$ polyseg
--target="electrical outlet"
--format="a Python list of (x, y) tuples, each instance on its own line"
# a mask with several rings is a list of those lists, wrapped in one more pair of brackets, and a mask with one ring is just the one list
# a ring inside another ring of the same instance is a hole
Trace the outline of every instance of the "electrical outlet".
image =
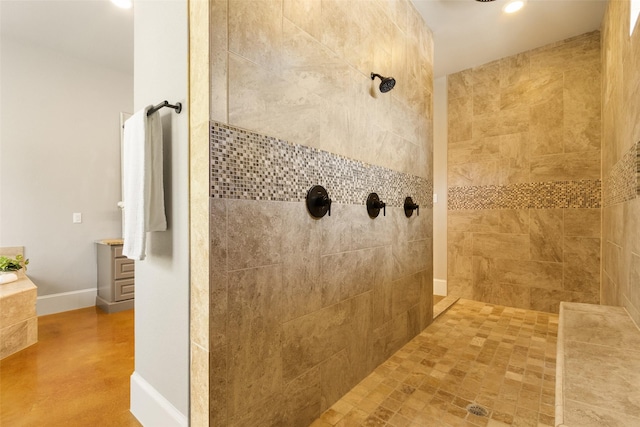
[(73, 223), (76, 224), (82, 223), (82, 213), (73, 213)]
[(437, 203), (438, 201), (438, 196), (435, 192), (433, 195), (433, 203)]

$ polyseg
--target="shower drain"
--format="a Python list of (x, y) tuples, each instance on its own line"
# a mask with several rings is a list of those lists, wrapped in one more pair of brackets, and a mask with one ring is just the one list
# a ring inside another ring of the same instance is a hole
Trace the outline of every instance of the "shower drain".
[(467, 411), (472, 414), (477, 416), (481, 416), (484, 417), (488, 415), (488, 413), (487, 409), (477, 404), (469, 404), (466, 408)]

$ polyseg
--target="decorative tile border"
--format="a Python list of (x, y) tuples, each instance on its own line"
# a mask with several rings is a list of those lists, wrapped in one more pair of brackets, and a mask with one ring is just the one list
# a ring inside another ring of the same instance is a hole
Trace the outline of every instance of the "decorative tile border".
[(379, 166), (368, 164), (314, 148), (296, 144), (212, 121), (210, 131), (211, 181), (211, 197), (234, 199), (284, 201), (304, 201), (308, 190), (314, 185), (323, 185), (334, 202), (345, 204), (365, 204), (369, 193), (376, 192), (388, 206), (403, 206), (405, 196), (411, 196), (417, 204), (431, 208), (433, 204), (432, 199), (433, 185), (431, 180), (395, 171)]
[(604, 205), (607, 206), (628, 201), (633, 199), (640, 195), (640, 142), (633, 145), (631, 149), (616, 163), (604, 181), (604, 190), (603, 195), (604, 201)]
[(452, 187), (448, 189), (448, 210), (512, 209), (583, 208), (601, 208), (601, 180), (582, 180), (580, 181), (561, 181), (513, 184), (500, 186), (496, 185), (460, 187)]
[(640, 142), (638, 142), (617, 162), (603, 182), (599, 180), (567, 181), (562, 181), (516, 184), (501, 186), (484, 186), (452, 187), (448, 189), (448, 210), (496, 209), (555, 208), (598, 208), (602, 205), (607, 206), (632, 200), (640, 195)]

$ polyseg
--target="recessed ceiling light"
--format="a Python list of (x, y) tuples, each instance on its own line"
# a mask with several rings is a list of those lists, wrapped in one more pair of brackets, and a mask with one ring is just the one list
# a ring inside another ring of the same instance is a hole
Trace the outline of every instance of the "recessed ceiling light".
[(523, 8), (525, 2), (522, 0), (515, 0), (517, 1), (512, 1), (508, 3), (504, 6), (503, 11), (506, 13), (514, 13), (518, 11)]
[(516, 1), (511, 1), (505, 5), (502, 9), (505, 13), (514, 13), (518, 11), (524, 7), (524, 0), (514, 0)]
[(129, 9), (132, 8), (132, 0), (111, 0), (111, 2), (117, 6), (117, 7), (125, 9)]

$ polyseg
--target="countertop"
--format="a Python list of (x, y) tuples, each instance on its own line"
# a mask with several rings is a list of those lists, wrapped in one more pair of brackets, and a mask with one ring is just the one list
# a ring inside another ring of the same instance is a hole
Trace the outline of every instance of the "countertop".
[(119, 245), (123, 245), (123, 241), (124, 242), (122, 238), (115, 238), (111, 239), (105, 239), (97, 240), (96, 243), (99, 244), (107, 245), (112, 246)]
[(35, 285), (26, 275), (23, 274), (18, 276), (18, 280), (13, 282), (2, 284), (0, 286), (0, 299), (16, 294), (38, 288)]

